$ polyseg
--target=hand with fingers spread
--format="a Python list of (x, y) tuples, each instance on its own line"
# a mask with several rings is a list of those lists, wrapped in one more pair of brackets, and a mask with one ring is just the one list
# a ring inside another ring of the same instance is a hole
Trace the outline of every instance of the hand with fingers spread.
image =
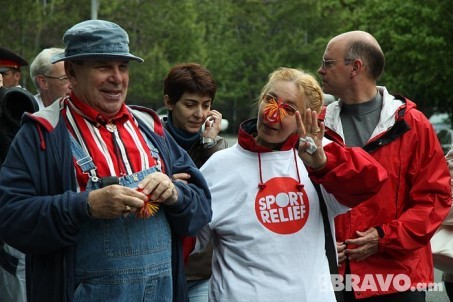
[(319, 169), (325, 166), (327, 159), (323, 149), (322, 142), (324, 135), (324, 124), (322, 123), (318, 124), (318, 117), (317, 112), (308, 108), (305, 113), (305, 117), (303, 120), (300, 112), (296, 112), (297, 133), (299, 134), (300, 139), (298, 151), (299, 156), (306, 165), (314, 169)]
[(138, 192), (134, 189), (119, 185), (113, 185), (92, 191), (88, 194), (88, 205), (92, 218), (109, 219), (116, 218), (122, 215), (126, 216), (130, 213), (134, 213), (142, 207), (147, 198), (145, 194)]

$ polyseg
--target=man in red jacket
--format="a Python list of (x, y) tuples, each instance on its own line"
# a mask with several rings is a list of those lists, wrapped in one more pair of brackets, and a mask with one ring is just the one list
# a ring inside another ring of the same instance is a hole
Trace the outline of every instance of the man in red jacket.
[(371, 34), (361, 31), (352, 31), (336, 36), (328, 43), (318, 72), (322, 77), (323, 92), (339, 97), (339, 101), (329, 105), (326, 110), (325, 124), (333, 135), (340, 135), (347, 146), (363, 147), (387, 170), (389, 178), (379, 193), (336, 219), (336, 237), (341, 275), (337, 290), (344, 290), (346, 301), (425, 301), (425, 291), (433, 281), (433, 266), (430, 245), (430, 239), (449, 211), (451, 202), (449, 173), (440, 144), (430, 123), (411, 101), (401, 96), (391, 95), (385, 87), (379, 87), (376, 83), (384, 68), (385, 58), (379, 44)]

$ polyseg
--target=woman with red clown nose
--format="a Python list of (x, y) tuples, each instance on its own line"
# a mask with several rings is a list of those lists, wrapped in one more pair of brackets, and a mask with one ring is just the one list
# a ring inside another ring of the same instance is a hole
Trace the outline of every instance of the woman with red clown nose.
[(387, 178), (386, 172), (374, 159), (359, 148), (347, 148), (333, 139), (324, 138), (324, 124), (318, 121), (318, 113), (321, 109), (323, 96), (320, 86), (313, 76), (301, 70), (283, 67), (272, 72), (259, 97), (257, 118), (245, 121), (240, 125), (238, 143), (231, 147), (214, 153), (201, 169), (208, 183), (212, 197), (213, 220), (204, 227), (197, 238), (196, 251), (201, 250), (211, 238), (214, 244), (212, 273), (209, 296), (210, 301), (253, 301), (268, 302), (281, 301), (336, 302), (335, 287), (330, 278), (336, 267), (336, 253), (331, 228), (335, 215), (345, 212), (377, 192)]

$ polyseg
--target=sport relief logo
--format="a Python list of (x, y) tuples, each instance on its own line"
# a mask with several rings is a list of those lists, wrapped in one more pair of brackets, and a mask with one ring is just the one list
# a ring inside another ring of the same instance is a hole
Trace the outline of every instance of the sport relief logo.
[(280, 177), (271, 179), (265, 183), (265, 187), (257, 193), (255, 204), (255, 211), (258, 219), (265, 227), (273, 232), (280, 234), (289, 234), (297, 232), (302, 229), (307, 221), (309, 214), (309, 202), (305, 190), (297, 187), (298, 183), (295, 179), (287, 177)]

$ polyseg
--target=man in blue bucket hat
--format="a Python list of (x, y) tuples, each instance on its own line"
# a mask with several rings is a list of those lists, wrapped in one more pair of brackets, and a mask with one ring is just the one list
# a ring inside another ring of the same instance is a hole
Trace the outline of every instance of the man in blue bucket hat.
[[(129, 61), (144, 62), (141, 58), (130, 53), (128, 35), (121, 27), (108, 21), (91, 20), (79, 23), (68, 30), (63, 37), (65, 53), (52, 57), (52, 63), (64, 61), (66, 73), (72, 86), (71, 94), (34, 114), (23, 116), (22, 126), (10, 150), (0, 173), (0, 239), (27, 254), (27, 301), (187, 301), (181, 247), (181, 237), (195, 235), (211, 218), (210, 195), (204, 179), (189, 157), (168, 134), (154, 111), (142, 107), (125, 105), (129, 79)], [(186, 173), (190, 175), (188, 182), (173, 181), (171, 174)]]

